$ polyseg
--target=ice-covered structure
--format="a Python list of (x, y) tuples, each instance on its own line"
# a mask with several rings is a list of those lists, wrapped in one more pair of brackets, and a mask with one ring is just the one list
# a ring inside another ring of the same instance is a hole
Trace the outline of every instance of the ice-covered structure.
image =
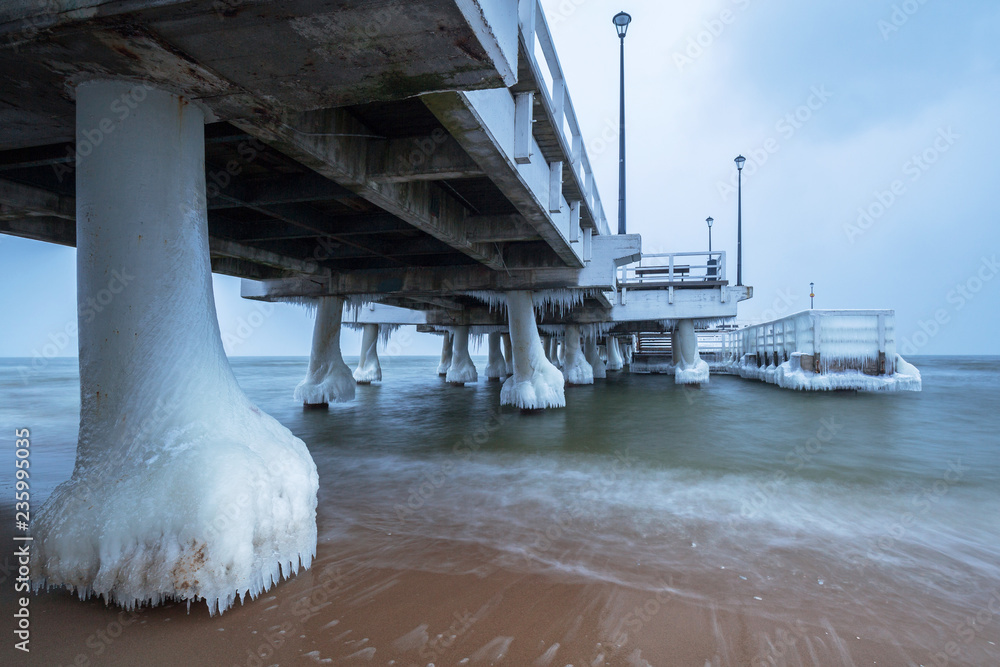
[(485, 370), (485, 374), (488, 380), (499, 380), (507, 377), (507, 369), (501, 346), (502, 332), (492, 332), (488, 334), (488, 363)]
[(443, 333), (442, 349), (440, 361), (437, 372), (439, 376), (446, 376), (452, 363), (453, 355), (453, 334), (448, 330)]
[(478, 374), (469, 352), (469, 342), (470, 332), (468, 326), (457, 326), (452, 331), (453, 348), (451, 362), (446, 374), (446, 382), (455, 385), (463, 385), (467, 383), (475, 383), (478, 379)]
[(689, 385), (697, 385), (709, 383), (710, 372), (708, 363), (700, 358), (698, 347), (698, 340), (693, 320), (687, 319), (681, 319), (675, 326), (672, 337), (673, 372), (676, 384)]
[(504, 360), (506, 368), (506, 374), (508, 377), (513, 375), (513, 355), (511, 338), (509, 332), (501, 333)]
[(894, 312), (890, 310), (809, 310), (782, 319), (751, 326), (725, 334), (726, 370), (745, 378), (762, 380), (784, 388), (801, 390), (920, 391), (923, 384), (919, 371), (896, 353)]
[(607, 358), (606, 370), (613, 372), (621, 371), (624, 365), (619, 347), (617, 338), (609, 335), (606, 342)]
[(505, 381), (501, 391), (501, 405), (509, 405), (529, 410), (558, 407), (566, 407), (563, 374), (550, 363), (546, 357), (536, 325), (532, 291), (512, 291), (506, 293), (508, 317), (514, 364), (514, 374)]
[(605, 363), (600, 356), (597, 344), (597, 334), (589, 336), (585, 335), (584, 340), (584, 352), (587, 363), (591, 366), (594, 379), (606, 379), (606, 368)]
[[(79, 317), (80, 425), (76, 464), (71, 478), (58, 487), (33, 518), (32, 586), (36, 589), (64, 586), (84, 598), (94, 595), (129, 608), (171, 600), (205, 601), (212, 612), (223, 611), (244, 596), (254, 597), (311, 562), (316, 550), (317, 470), (304, 443), (248, 400), (237, 383), (224, 352), (213, 297), (207, 221), (203, 111), (182, 97), (147, 86), (144, 98), (76, 167), (78, 293), (81, 303), (116, 280), (113, 299), (92, 316)], [(135, 89), (135, 82), (103, 80), (80, 84), (76, 90), (78, 133), (107, 122), (108, 107)]]
[(363, 324), (363, 333), (358, 365), (354, 372), (353, 377), (358, 384), (368, 384), (382, 380), (381, 368), (377, 352), (377, 347), (379, 339), (379, 324)]
[(331, 296), (318, 298), (309, 367), (306, 376), (294, 390), (294, 398), (307, 406), (324, 406), (332, 402), (351, 402), (355, 397), (356, 382), (353, 374), (343, 359), (340, 344), (344, 298)]
[(566, 383), (570, 385), (585, 385), (594, 383), (593, 369), (585, 357), (581, 345), (581, 336), (579, 326), (570, 324), (566, 326), (566, 330), (564, 342), (565, 356), (564, 372)]

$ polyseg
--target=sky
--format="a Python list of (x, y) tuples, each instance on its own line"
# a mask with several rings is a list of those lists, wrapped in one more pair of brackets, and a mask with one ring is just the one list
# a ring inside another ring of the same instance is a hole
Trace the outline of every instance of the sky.
[[(1000, 214), (1000, 122), (1000, 4), (992, 0), (846, 0), (821, 4), (787, 0), (618, 0), (542, 0), (612, 229), (616, 228), (619, 52), (611, 16), (623, 9), (634, 17), (626, 38), (628, 232), (642, 234), (644, 252), (704, 251), (709, 243), (705, 218), (713, 216), (713, 250), (726, 250), (730, 277), (735, 275), (737, 209), (735, 156), (743, 153), (743, 282), (754, 287), (754, 298), (739, 305), (741, 323), (771, 319), (809, 308), (809, 282), (815, 283), (816, 308), (888, 308), (896, 311), (897, 341), (905, 354), (1000, 354)], [(0, 234), (0, 275), (12, 288), (0, 293), (0, 309), (7, 315), (0, 329), (0, 356), (75, 355), (77, 343), (70, 326), (75, 320), (75, 250)], [(300, 307), (281, 304), (270, 307), (240, 299), (238, 279), (215, 276), (216, 303), (226, 351), (231, 355), (308, 355), (312, 316)], [(440, 349), (439, 337), (408, 333), (394, 350), (404, 354), (432, 354)], [(359, 333), (344, 336), (344, 355), (358, 354)]]

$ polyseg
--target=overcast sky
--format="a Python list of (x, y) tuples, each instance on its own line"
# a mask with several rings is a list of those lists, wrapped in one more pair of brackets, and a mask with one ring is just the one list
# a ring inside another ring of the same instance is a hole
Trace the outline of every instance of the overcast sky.
[[(642, 233), (645, 252), (707, 250), (706, 216), (714, 216), (713, 249), (728, 252), (730, 277), (735, 277), (736, 232), (735, 155), (747, 156), (743, 182), (743, 277), (756, 296), (740, 306), (740, 320), (753, 321), (807, 309), (809, 282), (816, 282), (816, 308), (893, 308), (897, 314), (897, 337), (908, 354), (1000, 354), (1000, 281), (995, 260), (1000, 251), (1000, 66), (1000, 4), (992, 0), (845, 0), (823, 3), (782, 0), (641, 1), (543, 0), (612, 228), (616, 228), (618, 93), (618, 41), (610, 18), (622, 8), (634, 17), (626, 39), (629, 233)], [(76, 339), (59, 334), (75, 317), (75, 250), (0, 235), (0, 270), (9, 288), (0, 294), (5, 321), (0, 330), (0, 356), (29, 356), (55, 338), (66, 356), (76, 355)], [(307, 355), (312, 318), (298, 307), (278, 305), (272, 309), (239, 299), (239, 280), (216, 276), (216, 302), (228, 353), (238, 355)], [(440, 349), (437, 336), (409, 336), (403, 353), (422, 354)], [(357, 335), (345, 335), (344, 354), (357, 354)]]

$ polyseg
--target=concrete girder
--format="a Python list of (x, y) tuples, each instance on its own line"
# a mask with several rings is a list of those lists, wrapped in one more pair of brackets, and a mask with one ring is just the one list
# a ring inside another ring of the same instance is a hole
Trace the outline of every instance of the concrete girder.
[(493, 245), (470, 242), (466, 236), (464, 223), (467, 213), (463, 206), (435, 184), (426, 181), (378, 182), (372, 180), (368, 166), (368, 146), (375, 135), (359, 121), (343, 109), (329, 109), (302, 114), (286, 120), (268, 119), (251, 119), (234, 123), (260, 140), (348, 189), (368, 201), (492, 269), (502, 269), (505, 263)]

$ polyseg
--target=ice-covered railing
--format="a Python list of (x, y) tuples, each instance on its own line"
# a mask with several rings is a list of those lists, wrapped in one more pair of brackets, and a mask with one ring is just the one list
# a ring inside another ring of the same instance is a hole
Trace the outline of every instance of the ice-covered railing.
[[(534, 73), (546, 118), (551, 123), (556, 140), (575, 187), (582, 195), (581, 205), (586, 207), (598, 234), (606, 235), (610, 233), (594, 174), (584, 143), (581, 130), (543, 9), (539, 0), (519, 0), (518, 7), (520, 34), (527, 56), (529, 69)], [(520, 138), (530, 141), (530, 134)]]
[(725, 251), (718, 252), (696, 252), (644, 254), (639, 262), (619, 267), (618, 272), (618, 280), (620, 285), (632, 286), (657, 283), (714, 283), (726, 281), (726, 272)]
[(723, 347), (728, 358), (735, 362), (743, 360), (748, 354), (759, 367), (777, 366), (790, 358), (793, 353), (804, 355), (803, 366), (805, 370), (824, 373), (855, 369), (871, 375), (892, 375), (895, 371), (896, 346), (894, 310), (808, 310), (781, 319), (750, 326), (723, 334)]

